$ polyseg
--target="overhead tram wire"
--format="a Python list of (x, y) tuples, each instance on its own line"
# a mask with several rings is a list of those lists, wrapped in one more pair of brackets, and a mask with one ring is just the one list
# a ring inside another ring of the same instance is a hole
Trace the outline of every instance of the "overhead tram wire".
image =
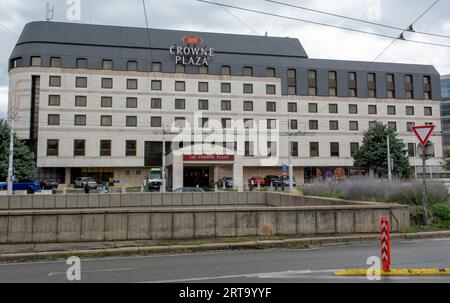
[(149, 24), (148, 16), (146, 6), (146, 1), (144, 0), (142, 0), (143, 9), (145, 18), (146, 27), (147, 35), (149, 50), (150, 58), (150, 62), (152, 62), (152, 51), (151, 38)]
[[(376, 56), (374, 60), (373, 60), (366, 66), (364, 70), (366, 70), (384, 54), (388, 49), (394, 45), (397, 40), (405, 40), (403, 34), (408, 30), (403, 30), (399, 36), (399, 37), (394, 39), (383, 51)], [(433, 4), (429, 6), (426, 10), (413, 21), (410, 26), (412, 28), (414, 24), (418, 22), (421, 18), (433, 8), (440, 0), (436, 0)]]
[[(256, 31), (242, 20), (239, 18), (226, 8), (222, 6), (218, 6), (230, 15), (240, 23), (256, 35), (259, 35)], [(217, 4), (219, 4), (214, 0), (212, 0)]]
[[(392, 39), (399, 39), (399, 37), (392, 36), (390, 35), (372, 32), (357, 29), (346, 27), (329, 24), (321, 22), (314, 21), (293, 17), (272, 13), (267, 12), (263, 11), (240, 7), (236, 6), (213, 2), (205, 0), (196, 0), (196, 1), (204, 3), (226, 7), (258, 14), (280, 18), (295, 21), (313, 24), (321, 26), (339, 29), (354, 32), (381, 37)], [(405, 39), (400, 39), (406, 42), (428, 45), (450, 48), (450, 45), (428, 42), (415, 40)]]
[(16, 38), (20, 37), (17, 35), (19, 34), (17, 34), (13, 31), (4, 25), (0, 23), (0, 27), (10, 34), (14, 36)]
[[(267, 2), (298, 9), (312, 12), (316, 13), (335, 17), (349, 20), (363, 23), (391, 29), (403, 31), (404, 29), (400, 27), (389, 25), (371, 21), (361, 19), (342, 15), (338, 14), (315, 9), (308, 8), (303, 6), (296, 5), (284, 2), (272, 0), (262, 0)], [(450, 39), (450, 36), (445, 35), (441, 34), (432, 33), (419, 31), (414, 30), (412, 26), (407, 29), (407, 31), (412, 33), (425, 35), (437, 37)]]

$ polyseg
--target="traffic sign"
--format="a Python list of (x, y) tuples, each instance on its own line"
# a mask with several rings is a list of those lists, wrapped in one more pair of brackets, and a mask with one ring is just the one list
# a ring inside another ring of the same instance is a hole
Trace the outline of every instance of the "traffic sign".
[(435, 125), (431, 125), (429, 126), (418, 126), (412, 127), (412, 129), (422, 146), (425, 146), (429, 139), (430, 139), (431, 135), (435, 128)]
[(390, 226), (389, 219), (384, 217), (382, 218), (381, 219), (381, 259), (383, 267), (384, 272), (389, 272), (390, 270), (391, 261), (390, 248)]

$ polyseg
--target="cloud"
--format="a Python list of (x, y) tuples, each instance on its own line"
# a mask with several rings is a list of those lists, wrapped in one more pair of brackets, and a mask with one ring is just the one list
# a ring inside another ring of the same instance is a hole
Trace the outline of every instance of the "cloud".
[(6, 118), (7, 114), (8, 98), (8, 87), (0, 87), (0, 119), (5, 118)]

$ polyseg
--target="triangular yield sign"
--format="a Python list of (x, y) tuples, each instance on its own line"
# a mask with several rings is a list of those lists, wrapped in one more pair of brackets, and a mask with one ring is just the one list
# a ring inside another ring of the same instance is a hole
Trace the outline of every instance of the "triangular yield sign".
[(427, 143), (431, 135), (435, 128), (435, 125), (430, 125), (432, 126), (418, 126), (412, 127), (412, 129), (416, 136), (419, 140), (422, 146), (425, 146)]

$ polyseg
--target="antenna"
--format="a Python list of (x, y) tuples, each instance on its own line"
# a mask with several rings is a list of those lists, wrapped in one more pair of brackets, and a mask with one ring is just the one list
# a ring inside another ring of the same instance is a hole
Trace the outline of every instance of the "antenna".
[(46, 2), (46, 21), (53, 21), (54, 15), (54, 5), (49, 3), (50, 2)]

